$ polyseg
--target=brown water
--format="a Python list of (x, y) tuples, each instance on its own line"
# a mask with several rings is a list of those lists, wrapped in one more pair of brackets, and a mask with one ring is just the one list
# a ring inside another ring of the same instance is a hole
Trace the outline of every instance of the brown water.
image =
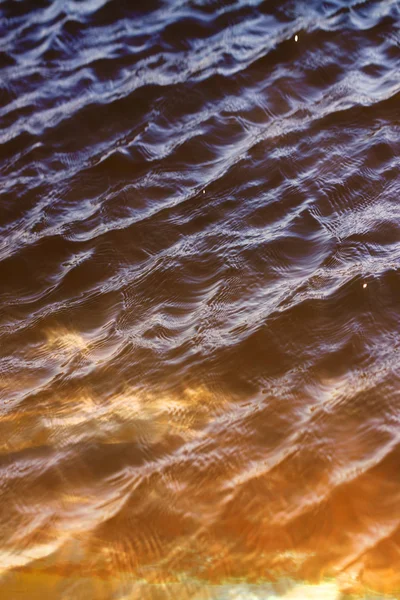
[(399, 0), (376, 1), (168, 0), (1, 0), (0, 5), (0, 179), (0, 599), (67, 600), (336, 598), (345, 593), (395, 594), (400, 591), (400, 29)]

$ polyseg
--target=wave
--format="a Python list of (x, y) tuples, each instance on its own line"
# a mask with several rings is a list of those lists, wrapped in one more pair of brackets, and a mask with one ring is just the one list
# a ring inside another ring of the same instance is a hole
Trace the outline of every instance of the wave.
[(270, 0), (152, 0), (142, 4), (111, 0), (36, 2), (0, 0), (0, 123), (0, 472), (1, 508), (0, 591), (7, 597), (101, 598), (238, 597), (339, 597), (340, 593), (396, 594), (400, 588), (397, 571), (399, 538), (398, 483), (399, 219), (399, 9), (397, 0), (274, 2)]

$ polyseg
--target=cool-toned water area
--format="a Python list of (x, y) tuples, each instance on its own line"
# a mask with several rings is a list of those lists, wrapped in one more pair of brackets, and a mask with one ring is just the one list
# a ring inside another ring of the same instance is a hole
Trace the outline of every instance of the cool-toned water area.
[(264, 600), (272, 598), (334, 600), (355, 595), (376, 599), (400, 596), (400, 2), (396, 0), (0, 0), (0, 598), (6, 600)]

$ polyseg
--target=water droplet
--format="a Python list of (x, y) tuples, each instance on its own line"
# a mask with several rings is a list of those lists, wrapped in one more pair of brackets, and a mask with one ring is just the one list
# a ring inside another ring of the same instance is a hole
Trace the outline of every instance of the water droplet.
[(363, 286), (364, 289), (367, 288), (367, 283), (364, 283)]
[(298, 40), (298, 36), (296, 33), (294, 40), (295, 38), (295, 42), (299, 41)]

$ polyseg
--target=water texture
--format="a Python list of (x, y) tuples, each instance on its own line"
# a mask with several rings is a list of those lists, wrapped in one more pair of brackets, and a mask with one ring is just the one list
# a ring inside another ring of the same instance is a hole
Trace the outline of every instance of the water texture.
[(400, 590), (400, 9), (399, 0), (262, 0), (1, 0), (0, 13), (0, 597), (5, 599), (120, 600), (179, 598), (339, 598), (341, 594), (398, 594)]

